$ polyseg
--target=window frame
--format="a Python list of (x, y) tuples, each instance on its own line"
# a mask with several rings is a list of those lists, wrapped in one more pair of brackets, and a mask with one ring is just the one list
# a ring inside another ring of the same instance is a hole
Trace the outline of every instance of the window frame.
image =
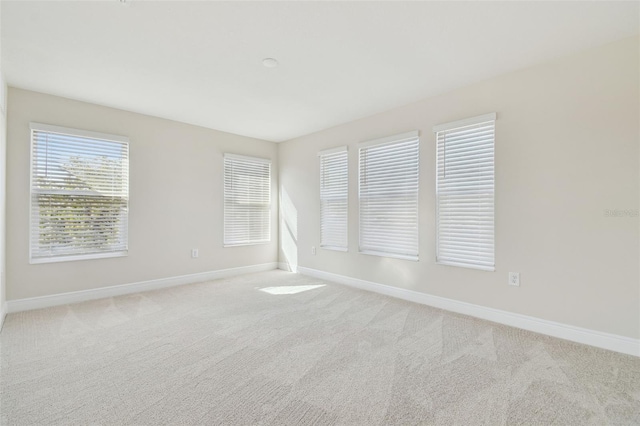
[[(370, 255), (418, 262), (420, 250), (420, 230), (419, 226), (420, 218), (419, 198), (420, 190), (420, 132), (416, 130), (400, 134), (359, 143), (358, 158), (358, 206), (359, 230), (358, 249), (360, 254)], [(410, 142), (415, 139), (417, 145), (416, 162), (416, 173), (415, 180), (417, 187), (415, 193), (415, 207), (416, 211), (415, 216), (415, 224), (416, 246), (415, 254), (401, 253), (390, 251), (375, 250), (363, 248), (362, 239), (363, 235), (362, 182), (363, 173), (362, 154), (362, 150), (377, 146), (390, 145)]]
[[(342, 146), (334, 148), (321, 151), (317, 154), (320, 162), (320, 180), (319, 178), (320, 190), (320, 248), (335, 251), (348, 252), (349, 239), (348, 237), (349, 197), (349, 165), (348, 146)], [(323, 201), (323, 180), (324, 176), (323, 171), (323, 161), (325, 157), (342, 153), (345, 157), (345, 165), (346, 193), (344, 197), (346, 205), (346, 210), (344, 219), (345, 223), (345, 245), (343, 246), (323, 244), (323, 235), (322, 231), (323, 227), (323, 215), (322, 211)]]
[[(39, 264), (98, 259), (124, 257), (128, 256), (129, 246), (129, 240), (130, 186), (129, 182), (130, 142), (129, 138), (121, 135), (109, 134), (98, 132), (52, 125), (34, 122), (29, 123), (30, 135), (30, 148), (29, 157), (30, 161), (29, 170), (29, 223), (28, 241), (29, 253), (29, 264)], [(125, 232), (124, 249), (110, 252), (102, 252), (66, 255), (56, 255), (45, 257), (33, 257), (34, 253), (34, 248), (32, 244), (34, 236), (33, 216), (34, 174), (33, 168), (34, 164), (35, 132), (51, 133), (75, 137), (95, 139), (106, 142), (120, 143), (126, 147), (126, 166), (127, 176), (126, 195), (124, 198), (126, 202), (126, 222), (123, 227)]]
[[(268, 244), (272, 243), (272, 223), (272, 209), (273, 205), (272, 194), (272, 183), (273, 185), (271, 165), (272, 167), (272, 159), (228, 153), (223, 153), (223, 177), (222, 181), (223, 189), (223, 246), (224, 248), (248, 246)], [(252, 240), (247, 242), (227, 243), (227, 220), (226, 207), (227, 203), (226, 188), (226, 163), (227, 159), (257, 163), (263, 163), (268, 165), (268, 201), (268, 214), (267, 227), (268, 239), (264, 240)]]
[[(496, 270), (495, 263), (495, 238), (496, 236), (495, 227), (495, 129), (496, 113), (490, 113), (482, 115), (434, 126), (433, 131), (435, 135), (436, 158), (435, 173), (435, 206), (436, 244), (435, 249), (436, 259), (436, 264), (440, 265), (466, 268), (487, 271), (491, 272)], [(493, 266), (480, 265), (469, 262), (463, 262), (441, 259), (440, 252), (440, 198), (439, 175), (439, 155), (440, 147), (438, 133), (445, 131), (450, 131), (483, 124), (483, 123), (493, 122), (493, 129), (492, 150), (493, 155), (491, 163), (493, 167), (492, 184), (493, 182), (492, 195), (492, 219), (493, 231), (491, 235), (493, 247), (493, 252), (492, 256)]]

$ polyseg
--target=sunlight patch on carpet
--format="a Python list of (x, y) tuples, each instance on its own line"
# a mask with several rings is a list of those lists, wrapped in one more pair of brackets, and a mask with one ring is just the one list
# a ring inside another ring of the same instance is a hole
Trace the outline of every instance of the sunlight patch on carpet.
[(258, 289), (261, 291), (274, 295), (282, 295), (295, 294), (311, 290), (322, 287), (325, 287), (324, 283), (323, 285), (311, 285), (291, 286), (287, 286), (269, 287)]

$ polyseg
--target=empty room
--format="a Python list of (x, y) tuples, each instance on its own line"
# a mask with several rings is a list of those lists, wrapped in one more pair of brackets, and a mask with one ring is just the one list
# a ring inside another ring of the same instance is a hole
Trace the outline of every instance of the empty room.
[(640, 2), (634, 1), (407, 1), (0, 1), (0, 425), (640, 425)]

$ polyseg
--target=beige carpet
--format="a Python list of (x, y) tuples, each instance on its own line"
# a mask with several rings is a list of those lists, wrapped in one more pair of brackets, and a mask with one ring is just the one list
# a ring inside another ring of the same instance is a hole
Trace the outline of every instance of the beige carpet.
[(9, 315), (1, 335), (0, 418), (5, 425), (98, 424), (197, 424), (343, 425), (482, 424), (567, 425), (640, 424), (640, 359), (551, 338), (282, 271), (272, 272)]

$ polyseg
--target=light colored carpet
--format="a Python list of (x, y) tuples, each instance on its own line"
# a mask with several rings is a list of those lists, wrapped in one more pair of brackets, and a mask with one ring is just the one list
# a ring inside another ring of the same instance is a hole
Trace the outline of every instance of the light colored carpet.
[(282, 271), (272, 272), (9, 315), (1, 335), (0, 406), (2, 425), (69, 424), (246, 424), (301, 425), (522, 424), (567, 425), (640, 424), (640, 359), (551, 338)]

